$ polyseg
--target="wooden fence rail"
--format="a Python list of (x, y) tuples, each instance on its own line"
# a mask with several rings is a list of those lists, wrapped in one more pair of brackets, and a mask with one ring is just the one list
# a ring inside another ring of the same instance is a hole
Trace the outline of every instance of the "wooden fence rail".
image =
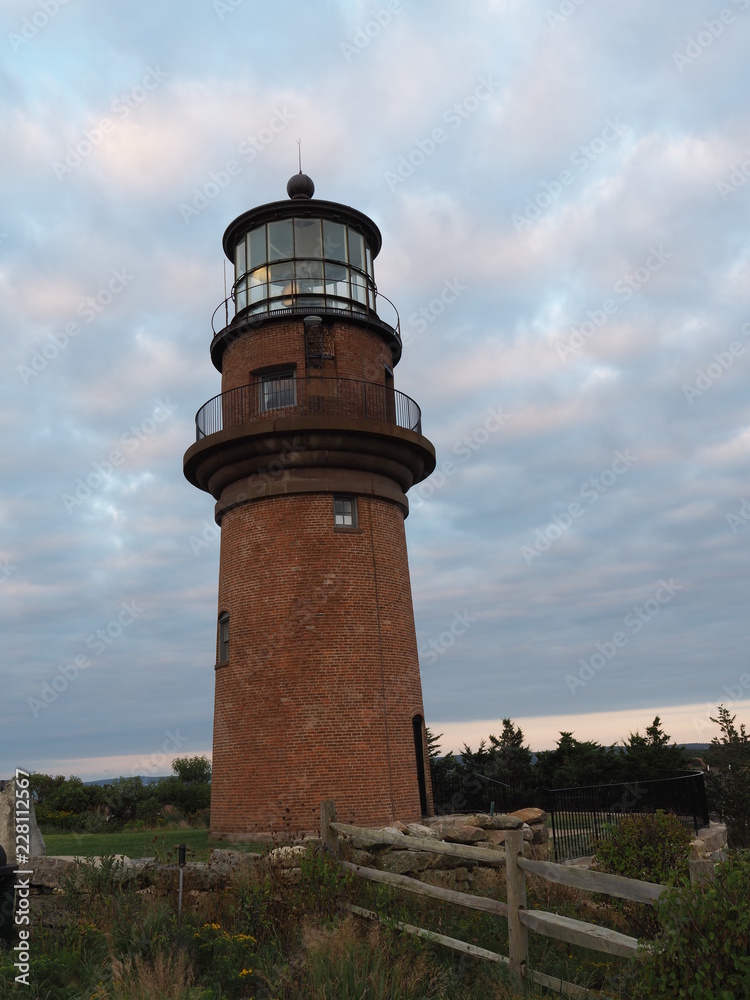
[[(321, 806), (321, 840), (346, 869), (364, 879), (394, 886), (409, 892), (504, 917), (508, 920), (509, 956), (502, 956), (475, 945), (406, 924), (395, 923), (404, 932), (438, 942), (457, 951), (508, 965), (518, 984), (531, 980), (556, 992), (575, 997), (602, 996), (584, 988), (530, 969), (528, 965), (528, 931), (597, 951), (630, 958), (637, 957), (639, 944), (637, 939), (597, 925), (539, 910), (528, 910), (526, 895), (526, 874), (531, 874), (552, 882), (588, 891), (653, 905), (665, 890), (665, 886), (547, 862), (526, 859), (523, 854), (523, 835), (521, 830), (507, 830), (504, 851), (447, 843), (434, 839), (410, 836), (337, 823), (334, 802), (323, 802)], [(496, 866), (505, 865), (507, 878), (507, 902), (428, 885), (416, 879), (342, 861), (339, 856), (339, 836), (354, 837), (365, 843), (397, 846), (402, 849), (446, 855)], [(701, 862), (691, 865), (691, 877), (709, 879), (708, 866)], [(372, 911), (349, 905), (350, 911), (369, 919), (378, 919)]]

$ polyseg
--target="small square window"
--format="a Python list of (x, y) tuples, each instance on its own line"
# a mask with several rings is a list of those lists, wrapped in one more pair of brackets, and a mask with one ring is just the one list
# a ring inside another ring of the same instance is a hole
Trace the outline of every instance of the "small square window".
[(357, 511), (356, 498), (352, 497), (340, 497), (334, 497), (334, 523), (336, 527), (357, 527)]

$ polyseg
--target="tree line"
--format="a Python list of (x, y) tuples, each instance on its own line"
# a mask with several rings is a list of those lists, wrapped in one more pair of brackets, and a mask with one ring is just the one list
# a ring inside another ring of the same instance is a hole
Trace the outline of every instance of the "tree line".
[(570, 732), (560, 732), (555, 749), (533, 754), (520, 728), (508, 718), (503, 719), (501, 732), (480, 741), (476, 751), (465, 743), (459, 756), (441, 753), (440, 740), (444, 737), (428, 732), (428, 747), (433, 777), (438, 782), (449, 782), (457, 776), (476, 774), (515, 787), (562, 788), (591, 784), (630, 783), (668, 777), (698, 769), (705, 770), (709, 810), (726, 821), (733, 846), (750, 846), (750, 738), (744, 724), (736, 726), (736, 718), (721, 704), (711, 721), (720, 729), (697, 760), (695, 753), (678, 745), (664, 732), (661, 720), (657, 715), (642, 735), (638, 730), (621, 744), (603, 745), (595, 741), (580, 741)]
[(30, 786), (34, 799), (37, 822), (46, 828), (92, 832), (117, 829), (129, 823), (141, 823), (147, 827), (183, 819), (196, 820), (203, 815), (207, 818), (210, 802), (211, 763), (205, 756), (175, 758), (172, 764), (172, 774), (154, 782), (144, 783), (141, 777), (121, 777), (105, 785), (86, 784), (78, 777), (53, 776), (37, 773), (30, 775)]

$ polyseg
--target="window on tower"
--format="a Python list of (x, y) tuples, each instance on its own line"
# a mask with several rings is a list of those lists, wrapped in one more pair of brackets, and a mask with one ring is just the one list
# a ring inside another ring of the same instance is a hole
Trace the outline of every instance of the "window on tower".
[(296, 383), (295, 376), (296, 372), (294, 367), (290, 367), (260, 374), (259, 378), (260, 384), (260, 409), (264, 412), (282, 408), (293, 407), (296, 403)]
[(226, 665), (229, 661), (229, 623), (230, 617), (228, 612), (223, 612), (219, 615), (218, 622), (218, 656), (217, 665)]
[(334, 496), (334, 525), (338, 528), (355, 528), (358, 526), (357, 517), (357, 502), (355, 497)]

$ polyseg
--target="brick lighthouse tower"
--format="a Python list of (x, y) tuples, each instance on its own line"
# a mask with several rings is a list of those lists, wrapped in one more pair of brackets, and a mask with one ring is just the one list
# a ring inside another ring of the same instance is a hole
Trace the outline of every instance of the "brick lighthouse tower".
[(222, 393), (203, 405), (196, 415), (197, 441), (186, 452), (183, 471), (190, 482), (215, 497), (215, 519), (221, 527), (211, 822), (214, 837), (254, 836), (286, 828), (293, 831), (317, 829), (320, 801), (335, 799), (339, 818), (367, 825), (416, 819), (432, 811), (420, 679), (404, 528), (408, 489), (428, 476), (436, 466), (433, 446), (421, 433), (420, 408), (393, 386), (393, 369), (402, 354), (397, 313), (376, 290), (372, 263), (381, 248), (381, 234), (370, 218), (350, 207), (313, 198), (314, 184), (301, 172), (288, 182), (289, 199), (259, 206), (235, 218), (224, 234), (223, 247), (236, 272), (229, 304), (220, 306), (223, 325), (211, 341), (211, 359), (222, 375)]

